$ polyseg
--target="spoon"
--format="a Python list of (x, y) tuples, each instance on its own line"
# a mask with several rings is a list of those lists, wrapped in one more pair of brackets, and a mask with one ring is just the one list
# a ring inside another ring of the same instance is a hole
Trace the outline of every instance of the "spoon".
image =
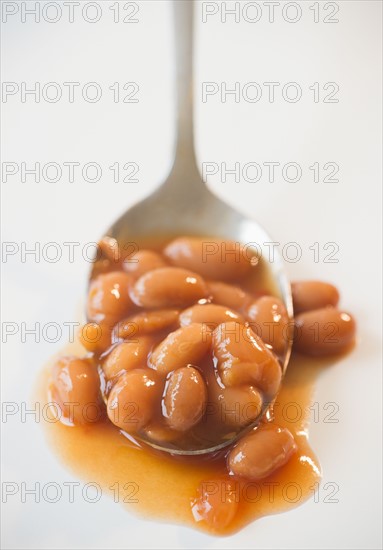
[[(127, 210), (106, 232), (105, 237), (115, 238), (120, 244), (155, 235), (213, 235), (217, 237), (243, 243), (257, 243), (262, 258), (266, 258), (266, 243), (274, 242), (261, 226), (253, 220), (245, 217), (215, 196), (206, 188), (198, 170), (194, 151), (193, 134), (192, 67), (193, 23), (193, 2), (189, 0), (174, 1), (176, 66), (177, 96), (177, 138), (174, 163), (168, 178), (153, 194)], [(170, 444), (159, 444), (146, 440), (142, 436), (134, 438), (128, 434), (121, 432), (132, 441), (144, 443), (161, 451), (182, 455), (197, 455), (215, 452), (231, 444), (258, 424), (262, 416), (271, 417), (272, 404), (267, 404), (256, 421), (242, 430), (231, 439), (218, 444), (206, 443), (206, 448), (191, 450), (178, 449)], [(293, 316), (291, 289), (280, 254), (276, 252), (272, 262), (267, 262), (271, 278), (285, 305), (290, 321)], [(292, 342), (288, 340), (281, 367), (284, 375), (290, 358)]]

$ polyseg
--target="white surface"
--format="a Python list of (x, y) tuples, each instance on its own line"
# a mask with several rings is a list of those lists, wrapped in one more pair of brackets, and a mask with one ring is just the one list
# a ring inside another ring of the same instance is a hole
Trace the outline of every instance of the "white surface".
[[(316, 386), (316, 400), (321, 406), (330, 401), (339, 404), (338, 423), (312, 423), (309, 436), (323, 466), (323, 481), (339, 484), (338, 503), (308, 502), (290, 512), (258, 521), (230, 538), (212, 538), (182, 527), (140, 521), (105, 496), (95, 505), (78, 498), (72, 504), (64, 497), (56, 503), (21, 501), (19, 494), (9, 498), (2, 510), (2, 547), (7, 549), (164, 548), (381, 548), (381, 400), (380, 311), (381, 95), (380, 60), (381, 2), (341, 1), (338, 24), (314, 24), (308, 2), (301, 2), (303, 16), (297, 24), (286, 23), (279, 15), (273, 25), (264, 17), (255, 25), (245, 21), (221, 23), (218, 15), (203, 24), (199, 5), (196, 18), (196, 144), (199, 161), (221, 163), (278, 161), (282, 164), (293, 160), (303, 166), (303, 177), (299, 183), (277, 182), (220, 182), (218, 175), (210, 177), (209, 184), (223, 198), (262, 221), (279, 243), (297, 242), (303, 251), (301, 260), (287, 265), (292, 278), (324, 278), (340, 286), (343, 306), (355, 314), (358, 321), (358, 345), (353, 353), (323, 373)], [(72, 23), (22, 23), (16, 15), (3, 25), (3, 81), (28, 82), (98, 81), (106, 96), (96, 104), (83, 102), (21, 103), (18, 95), (3, 104), (3, 162), (99, 162), (105, 175), (100, 182), (22, 183), (17, 175), (2, 185), (3, 241), (20, 244), (78, 242), (82, 245), (95, 240), (120, 213), (159, 184), (170, 167), (173, 135), (172, 57), (170, 8), (166, 2), (140, 2), (139, 24), (113, 24), (109, 2), (102, 2), (103, 18), (93, 26), (77, 19)], [(31, 328), (36, 323), (74, 321), (89, 266), (76, 251), (74, 263), (69, 262), (66, 248), (57, 264), (14, 255), (3, 262), (2, 320)], [(77, 481), (62, 467), (44, 443), (41, 427), (31, 419), (24, 423), (17, 414), (2, 424), (2, 476), (3, 482), (34, 483)], [(8, 339), (2, 354), (2, 401), (29, 402), (36, 377), (43, 363), (65, 343), (69, 335), (65, 329), (58, 343), (36, 342), (31, 335), (22, 343), (20, 333)], [(217, 95), (201, 103), (201, 90), (203, 81), (228, 82), (298, 82), (304, 91), (301, 102), (220, 102)], [(139, 104), (112, 103), (108, 87), (115, 82), (135, 81), (140, 85)], [(140, 183), (113, 183), (108, 167), (115, 162), (135, 161), (140, 165)], [(340, 166), (339, 183), (313, 183), (309, 167), (315, 162), (335, 162)], [(309, 85), (331, 81), (339, 83), (339, 104), (313, 103)], [(338, 263), (314, 263), (310, 245), (334, 242), (339, 246)]]

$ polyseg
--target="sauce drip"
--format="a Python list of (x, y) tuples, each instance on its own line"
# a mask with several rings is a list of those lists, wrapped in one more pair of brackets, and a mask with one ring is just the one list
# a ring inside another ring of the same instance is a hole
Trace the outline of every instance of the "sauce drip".
[[(62, 462), (72, 470), (75, 475), (87, 482), (97, 483), (116, 502), (123, 504), (130, 512), (155, 520), (163, 520), (196, 528), (211, 534), (228, 536), (260, 517), (281, 512), (296, 507), (312, 496), (316, 490), (321, 476), (320, 465), (308, 441), (308, 431), (314, 384), (324, 366), (334, 362), (334, 358), (327, 361), (305, 357), (295, 353), (292, 357), (274, 404), (272, 415), (276, 425), (290, 430), (298, 449), (286, 464), (268, 477), (255, 482), (227, 474), (226, 458), (231, 446), (214, 454), (194, 456), (171, 455), (137, 443), (106, 418), (97, 423), (72, 426), (66, 425), (58, 420), (54, 422), (45, 421), (45, 429), (49, 443)], [(258, 297), (265, 295), (279, 295), (264, 261), (259, 261), (256, 269), (240, 282), (241, 289)], [(196, 504), (196, 497), (202, 493), (218, 494), (219, 502), (236, 500), (238, 507), (223, 509), (223, 519), (230, 517), (230, 522), (219, 520), (208, 524), (200, 514), (201, 510)], [(50, 372), (52, 365), (48, 365), (47, 370), (42, 373), (39, 388), (40, 402), (44, 405), (49, 402)], [(94, 265), (93, 275), (122, 268), (102, 259)], [(65, 355), (84, 356), (84, 350), (79, 343), (73, 343), (63, 350)], [(149, 249), (160, 250), (166, 240), (162, 238), (155, 242), (151, 239)], [(234, 517), (230, 516), (231, 510), (235, 511)]]
[[(296, 354), (292, 358), (274, 407), (274, 419), (277, 424), (290, 430), (294, 436), (298, 449), (288, 463), (269, 477), (256, 482), (229, 477), (225, 463), (225, 452), (215, 456), (193, 457), (174, 457), (146, 447), (139, 447), (122, 434), (119, 429), (107, 420), (92, 425), (76, 426), (67, 426), (59, 422), (45, 422), (44, 426), (49, 444), (64, 464), (85, 482), (97, 482), (104, 492), (126, 507), (129, 511), (154, 520), (164, 520), (200, 529), (211, 534), (222, 535), (232, 534), (258, 518), (294, 508), (312, 496), (320, 476), (320, 465), (308, 442), (308, 427), (314, 382), (323, 368), (323, 361), (303, 357)], [(193, 516), (191, 504), (202, 481), (211, 484), (206, 486), (212, 492), (218, 490), (219, 485), (224, 488), (234, 486), (235, 497), (239, 503), (239, 508), (232, 522), (224, 529), (214, 529), (203, 521), (196, 521)], [(49, 400), (49, 368), (42, 373), (39, 385), (40, 402), (45, 405)], [(72, 344), (65, 350), (66, 354), (80, 355), (82, 350), (78, 344)]]

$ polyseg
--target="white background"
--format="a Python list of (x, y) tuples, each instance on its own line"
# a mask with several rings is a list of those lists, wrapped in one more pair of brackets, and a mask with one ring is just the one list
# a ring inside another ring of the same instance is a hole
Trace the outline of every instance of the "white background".
[[(237, 162), (299, 162), (303, 176), (298, 183), (285, 182), (277, 170), (275, 182), (235, 181), (231, 175), (222, 183), (219, 173), (209, 179), (209, 187), (237, 208), (261, 221), (281, 245), (293, 241), (303, 250), (300, 261), (286, 264), (292, 278), (323, 278), (340, 286), (343, 306), (358, 319), (358, 345), (353, 353), (325, 371), (317, 383), (315, 400), (321, 403), (333, 401), (339, 405), (338, 424), (314, 423), (310, 428), (310, 440), (323, 465), (323, 483), (336, 482), (340, 487), (338, 504), (310, 501), (288, 513), (259, 520), (236, 535), (219, 540), (182, 527), (141, 521), (104, 496), (96, 505), (80, 501), (70, 504), (64, 498), (56, 504), (21, 502), (20, 495), (10, 496), (2, 511), (2, 543), (4, 548), (218, 548), (379, 548), (381, 544), (381, 362), (380, 358), (381, 198), (381, 5), (380, 1), (339, 1), (338, 23), (325, 24), (322, 2), (319, 23), (313, 23), (312, 2), (301, 2), (302, 18), (295, 24), (285, 21), (277, 7), (274, 24), (269, 22), (267, 8), (259, 1), (263, 17), (255, 24), (248, 23), (241, 14), (240, 21), (221, 22), (221, 11), (202, 23), (202, 5), (196, 5), (195, 64), (196, 145), (199, 162), (226, 162), (229, 169)], [(12, 337), (3, 333), (2, 374), (2, 400), (19, 403), (31, 401), (35, 379), (43, 364), (67, 342), (65, 327), (60, 342), (50, 343), (29, 334), (22, 343), (21, 326), (76, 320), (89, 266), (80, 253), (86, 243), (95, 241), (120, 213), (160, 184), (171, 166), (174, 132), (173, 56), (171, 6), (159, 0), (139, 2), (138, 24), (113, 23), (112, 2), (103, 1), (101, 21), (90, 25), (78, 13), (71, 24), (65, 14), (57, 23), (21, 21), (21, 10), (2, 25), (2, 80), (8, 82), (42, 82), (99, 82), (104, 95), (98, 103), (86, 103), (78, 93), (73, 104), (64, 99), (55, 103), (30, 99), (23, 103), (19, 92), (2, 103), (3, 127), (2, 162), (28, 163), (98, 162), (104, 171), (98, 184), (81, 180), (37, 183), (29, 175), (23, 184), (19, 173), (2, 182), (2, 239), (20, 249), (12, 256), (3, 256), (2, 323), (16, 323), (20, 331)], [(31, 419), (24, 424), (16, 414), (2, 424), (2, 481), (39, 483), (69, 481), (73, 478), (46, 446), (41, 427)], [(264, 93), (258, 102), (221, 100), (219, 93), (201, 101), (202, 82), (260, 84)], [(78, 242), (73, 263), (69, 261), (66, 247), (62, 259), (54, 263), (28, 255), (24, 262), (20, 250), (51, 242)], [(109, 85), (133, 81), (139, 83), (139, 104), (114, 103)], [(139, 183), (114, 183), (109, 167), (115, 162), (139, 163)], [(339, 165), (338, 183), (314, 183), (311, 166), (332, 161)], [(312, 83), (337, 82), (339, 103), (313, 102)], [(285, 102), (280, 91), (286, 82), (297, 82), (303, 90), (300, 102)], [(325, 263), (323, 246), (332, 241), (338, 245), (337, 263)], [(263, 82), (280, 82), (274, 103), (269, 103)], [(310, 246), (319, 242), (321, 259), (315, 264)]]

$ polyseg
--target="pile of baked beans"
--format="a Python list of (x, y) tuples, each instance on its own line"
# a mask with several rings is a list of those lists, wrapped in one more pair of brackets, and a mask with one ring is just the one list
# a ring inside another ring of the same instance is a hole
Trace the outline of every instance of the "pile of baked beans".
[[(290, 339), (294, 339), (294, 350), (314, 357), (343, 353), (353, 344), (355, 333), (354, 317), (337, 308), (339, 297), (337, 289), (330, 284), (316, 281), (292, 283), (292, 292), (295, 318), (290, 320), (282, 300), (262, 288), (253, 289), (249, 283), (260, 266), (259, 258), (237, 243), (217, 241), (216, 253), (203, 254), (206, 238), (178, 237), (159, 250), (141, 249), (131, 258), (124, 257), (114, 239), (105, 239), (100, 243), (101, 257), (96, 261), (87, 299), (87, 323), (80, 329), (79, 338), (86, 351), (83, 358), (64, 356), (52, 368), (51, 397), (58, 405), (68, 424), (111, 422), (122, 431), (141, 440), (176, 450), (191, 451), (211, 448), (231, 440), (246, 427), (260, 420), (260, 424), (227, 449), (228, 473), (251, 480), (263, 479), (284, 465), (297, 449), (290, 431), (263, 420), (266, 408), (275, 398), (281, 384), (283, 363)], [(193, 507), (202, 515), (213, 506), (201, 495)], [(226, 253), (222, 256), (222, 244)]]

